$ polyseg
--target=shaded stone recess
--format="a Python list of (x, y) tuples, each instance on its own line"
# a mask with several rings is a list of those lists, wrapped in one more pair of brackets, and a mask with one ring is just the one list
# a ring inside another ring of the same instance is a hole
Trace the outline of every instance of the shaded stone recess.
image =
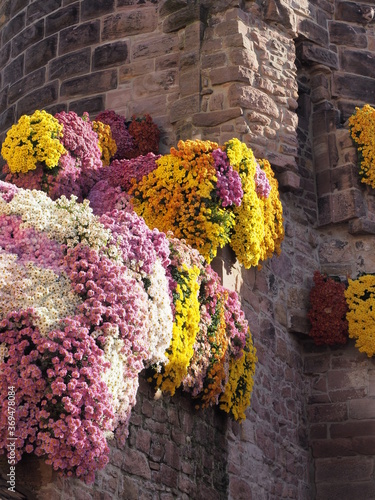
[(20, 489), (19, 496), (48, 500), (170, 499), (293, 500), (373, 498), (374, 456), (374, 364), (351, 345), (338, 349), (317, 348), (309, 341), (307, 314), (314, 270), (344, 277), (354, 277), (360, 272), (374, 272), (375, 199), (373, 190), (359, 182), (357, 155), (346, 124), (356, 105), (375, 104), (375, 29), (373, 0), (350, 1), (340, 0), (47, 0), (6, 0), (0, 3), (0, 140), (21, 115), (42, 108), (52, 113), (63, 110), (88, 111), (93, 118), (100, 110), (111, 109), (127, 117), (149, 113), (161, 129), (161, 153), (165, 153), (181, 139), (209, 139), (222, 143), (235, 136), (248, 144), (257, 156), (269, 159), (279, 181), (286, 231), (281, 254), (263, 265), (262, 269), (242, 270), (228, 248), (222, 249), (213, 264), (226, 287), (239, 292), (259, 356), (251, 407), (243, 424), (233, 423), (216, 408), (197, 412), (188, 396), (180, 395), (155, 401), (150, 387), (143, 377), (130, 425), (130, 435), (124, 451), (112, 446), (110, 465), (98, 474), (94, 486), (59, 478), (49, 468), (28, 456), (16, 469), (29, 491)]

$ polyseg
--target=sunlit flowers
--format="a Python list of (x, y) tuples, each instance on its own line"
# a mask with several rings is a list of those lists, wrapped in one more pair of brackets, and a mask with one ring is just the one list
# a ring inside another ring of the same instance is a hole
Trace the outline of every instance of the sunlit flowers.
[(349, 126), (351, 135), (354, 141), (357, 145), (359, 156), (359, 160), (360, 164), (359, 168), (359, 172), (362, 182), (374, 188), (375, 188), (375, 109), (367, 104), (361, 108), (355, 107), (356, 111), (349, 119)]
[(372, 357), (375, 353), (375, 276), (371, 274), (361, 276), (355, 280), (350, 280), (345, 295), (349, 310), (347, 314), (347, 319), (349, 327), (349, 336), (355, 339), (356, 345), (360, 352), (366, 353), (368, 357)]
[(11, 173), (25, 173), (31, 170), (35, 170), (38, 163), (43, 165), (50, 169), (57, 166), (61, 155), (66, 152), (60, 140), (63, 132), (63, 128), (56, 118), (45, 111), (36, 110), (31, 116), (27, 115), (22, 115), (17, 124), (13, 125), (7, 134), (2, 146), (1, 151), (2, 156), (6, 160)]

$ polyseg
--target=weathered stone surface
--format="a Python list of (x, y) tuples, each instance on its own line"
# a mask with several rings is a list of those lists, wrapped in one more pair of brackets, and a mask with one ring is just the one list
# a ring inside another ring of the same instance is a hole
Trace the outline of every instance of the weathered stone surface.
[(19, 56), (6, 66), (3, 73), (2, 83), (4, 86), (11, 85), (21, 79), (24, 74), (24, 55), (22, 54)]
[(324, 28), (320, 26), (313, 21), (309, 19), (303, 19), (300, 23), (298, 27), (299, 33), (305, 36), (309, 40), (316, 43), (316, 44), (324, 47), (328, 47), (329, 42), (329, 38), (328, 31)]
[(37, 109), (43, 109), (44, 107), (56, 102), (58, 94), (58, 85), (56, 81), (48, 84), (41, 88), (30, 93), (21, 99), (17, 104), (17, 113), (18, 117), (24, 114), (31, 114)]
[(2, 43), (5, 44), (24, 29), (26, 17), (24, 12), (22, 12), (11, 19), (2, 29), (1, 36), (2, 34)]
[(40, 41), (44, 36), (44, 20), (40, 20), (24, 30), (12, 39), (11, 43), (12, 49), (12, 57), (16, 57), (30, 46)]
[(234, 66), (229, 66), (216, 68), (211, 70), (209, 74), (212, 85), (219, 85), (230, 82), (245, 82), (250, 84), (253, 82), (254, 78), (253, 72), (249, 69), (245, 67), (236, 65)]
[(133, 10), (129, 12), (121, 12), (115, 15), (111, 15), (104, 18), (101, 36), (103, 41), (113, 40), (138, 34), (155, 31), (157, 20), (154, 9), (140, 9), (138, 10)]
[(359, 219), (354, 219), (349, 222), (349, 226), (348, 230), (350, 234), (357, 235), (366, 235), (364, 234), (374, 235), (375, 233), (375, 222), (367, 219), (365, 218), (357, 218)]
[(62, 80), (64, 80), (70, 77), (79, 75), (80, 74), (84, 74), (90, 72), (91, 56), (91, 48), (86, 48), (75, 52), (69, 53), (63, 56), (56, 58), (50, 62), (49, 69), (49, 75), (50, 79), (59, 78)]
[(242, 108), (231, 108), (226, 110), (207, 113), (198, 113), (193, 115), (193, 124), (197, 126), (210, 127), (217, 125), (238, 117), (242, 115)]
[(356, 26), (342, 22), (333, 21), (329, 23), (330, 40), (332, 44), (341, 45), (345, 45), (360, 48), (367, 48), (367, 41), (366, 32), (365, 28)]
[(303, 42), (298, 45), (297, 50), (297, 56), (301, 63), (306, 64), (318, 63), (323, 65), (334, 69), (338, 69), (338, 57), (336, 53), (328, 49), (319, 46), (310, 42)]
[(82, 116), (84, 112), (88, 112), (91, 115), (95, 115), (104, 110), (105, 108), (105, 95), (104, 94), (96, 96), (89, 98), (84, 98), (79, 100), (71, 101), (69, 104), (69, 111), (74, 111), (80, 116)]
[(149, 58), (153, 57), (160, 56), (170, 53), (177, 50), (178, 46), (178, 38), (173, 35), (163, 35), (152, 36), (148, 37), (139, 41), (135, 41), (132, 45), (131, 51), (133, 59), (142, 58)]
[(336, 19), (339, 20), (346, 21), (350, 23), (367, 24), (374, 20), (375, 14), (375, 10), (373, 5), (365, 5), (365, 3), (346, 1), (340, 1), (337, 6)]
[(43, 86), (45, 82), (46, 72), (46, 68), (41, 68), (23, 78), (9, 88), (8, 97), (8, 101), (11, 105), (26, 94), (35, 89), (39, 88)]
[(117, 84), (117, 73), (114, 69), (105, 71), (99, 72), (68, 80), (62, 83), (60, 91), (61, 96), (66, 97), (71, 97), (83, 95), (89, 95), (107, 91), (116, 88)]
[(267, 115), (277, 118), (279, 115), (279, 109), (272, 99), (265, 93), (255, 88), (238, 83), (230, 85), (228, 92), (229, 103), (231, 107), (241, 106), (263, 112)]
[(73, 26), (79, 22), (79, 5), (76, 3), (61, 9), (60, 9), (46, 17), (45, 22), (45, 28), (47, 36), (59, 31), (65, 28)]
[(57, 35), (52, 35), (52, 36), (41, 41), (31, 47), (26, 51), (25, 62), (25, 70), (27, 74), (43, 66), (47, 65), (47, 63), (57, 55), (57, 44), (58, 40)]
[(27, 19), (28, 23), (31, 23), (38, 19), (39, 19), (47, 15), (60, 8), (63, 0), (44, 0), (42, 3), (38, 2), (31, 2), (27, 9)]
[(115, 0), (83, 0), (81, 3), (81, 12), (82, 20), (86, 21), (86, 20), (99, 17), (105, 14), (111, 13), (114, 9)]
[[(375, 54), (367, 51), (350, 50), (346, 50), (341, 53), (340, 58), (340, 65), (342, 70), (349, 73), (354, 73), (360, 75), (364, 75), (371, 78), (375, 79)], [(373, 84), (375, 87), (375, 80)]]
[(333, 78), (334, 86), (334, 95), (351, 99), (362, 102), (375, 102), (375, 80), (366, 76), (364, 76), (345, 74), (340, 72), (335, 74)]
[(179, 9), (175, 12), (168, 15), (163, 21), (163, 32), (168, 33), (173, 32), (181, 29), (185, 27), (189, 24), (199, 19), (200, 15), (199, 5), (188, 1), (187, 7)]
[(60, 32), (59, 55), (62, 55), (72, 51), (98, 43), (100, 39), (100, 21), (92, 21), (86, 23), (71, 27)]
[(191, 97), (187, 97), (179, 100), (172, 104), (170, 110), (170, 119), (172, 123), (176, 122), (192, 114), (198, 112), (199, 108), (199, 99), (196, 95)]
[(122, 64), (128, 62), (128, 56), (129, 50), (127, 41), (119, 41), (108, 44), (99, 46), (94, 50), (92, 58), (93, 69), (102, 69)]

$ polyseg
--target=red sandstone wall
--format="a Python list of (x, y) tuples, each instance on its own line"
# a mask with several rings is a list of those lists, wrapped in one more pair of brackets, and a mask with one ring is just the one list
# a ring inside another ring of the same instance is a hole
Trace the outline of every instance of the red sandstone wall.
[[(246, 422), (240, 426), (228, 422), (214, 410), (197, 415), (186, 397), (154, 403), (144, 383), (132, 420), (129, 443), (124, 453), (115, 450), (110, 464), (91, 489), (75, 481), (60, 481), (44, 470), (35, 476), (44, 487), (36, 494), (41, 498), (151, 498), (228, 498), (237, 500), (342, 499), (342, 476), (347, 478), (346, 491), (362, 491), (370, 498), (374, 450), (359, 445), (363, 436), (353, 422), (364, 424), (368, 438), (375, 417), (371, 410), (374, 395), (368, 384), (373, 378), (372, 361), (356, 355), (352, 348), (336, 350), (315, 349), (303, 341), (310, 327), (307, 321), (308, 297), (314, 269), (340, 274), (362, 270), (373, 272), (373, 194), (358, 183), (355, 164), (357, 158), (344, 123), (356, 104), (374, 101), (375, 80), (371, 63), (375, 49), (374, 22), (366, 17), (371, 15), (372, 0), (357, 2), (333, 0), (202, 1), (72, 0), (5, 0), (0, 6), (0, 139), (19, 116), (37, 109), (88, 111), (93, 115), (103, 109), (114, 109), (123, 115), (150, 113), (162, 130), (162, 152), (181, 138), (203, 138), (222, 142), (235, 136), (248, 143), (258, 155), (268, 158), (275, 167), (282, 192), (286, 234), (281, 256), (267, 263), (262, 270), (242, 271), (224, 251), (215, 264), (227, 286), (237, 290), (241, 295), (259, 357), (252, 403)], [(357, 480), (347, 472), (351, 465), (365, 468), (359, 477), (364, 490), (357, 490)], [(345, 423), (354, 435), (337, 436), (330, 431)], [(364, 383), (359, 394), (355, 376), (345, 377), (352, 369)], [(315, 471), (308, 438), (309, 423)], [(345, 446), (336, 441), (343, 438)]]

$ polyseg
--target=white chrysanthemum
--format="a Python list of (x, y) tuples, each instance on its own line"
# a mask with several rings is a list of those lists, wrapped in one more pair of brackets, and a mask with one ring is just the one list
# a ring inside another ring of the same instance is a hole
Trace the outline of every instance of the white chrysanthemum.
[(132, 371), (129, 365), (127, 357), (124, 353), (124, 341), (120, 337), (118, 327), (114, 327), (106, 338), (105, 344), (103, 348), (105, 360), (110, 363), (110, 368), (105, 371), (102, 375), (102, 379), (107, 386), (113, 398), (113, 409), (115, 413), (116, 422), (126, 423), (130, 416), (131, 410), (135, 403), (135, 398), (138, 387), (138, 372), (131, 373)]
[(77, 308), (81, 303), (80, 297), (72, 290), (70, 281), (64, 273), (56, 274), (53, 270), (39, 267), (32, 262), (20, 263), (16, 255), (0, 251), (0, 319), (4, 318), (9, 312), (31, 308), (35, 310), (34, 324), (39, 328), (41, 334), (45, 336), (48, 332), (57, 327), (60, 319), (74, 315)]
[(173, 315), (169, 297), (169, 283), (164, 269), (159, 259), (155, 261), (153, 272), (149, 277), (151, 283), (147, 291), (149, 297), (148, 304), (150, 320), (151, 324), (149, 334), (149, 357), (147, 361), (147, 365), (155, 364), (166, 363), (167, 359), (165, 352), (171, 343), (173, 327)]
[(108, 245), (112, 233), (101, 224), (90, 208), (88, 199), (81, 203), (76, 203), (76, 197), (72, 196), (69, 200), (64, 196), (55, 201), (51, 200), (45, 193), (35, 190), (18, 189), (17, 193), (8, 204), (0, 196), (0, 214), (21, 216), (24, 227), (31, 227), (41, 232), (45, 232), (50, 238), (69, 247), (73, 247), (80, 243), (85, 244), (96, 250), (102, 249), (114, 260), (119, 260), (117, 248)]

